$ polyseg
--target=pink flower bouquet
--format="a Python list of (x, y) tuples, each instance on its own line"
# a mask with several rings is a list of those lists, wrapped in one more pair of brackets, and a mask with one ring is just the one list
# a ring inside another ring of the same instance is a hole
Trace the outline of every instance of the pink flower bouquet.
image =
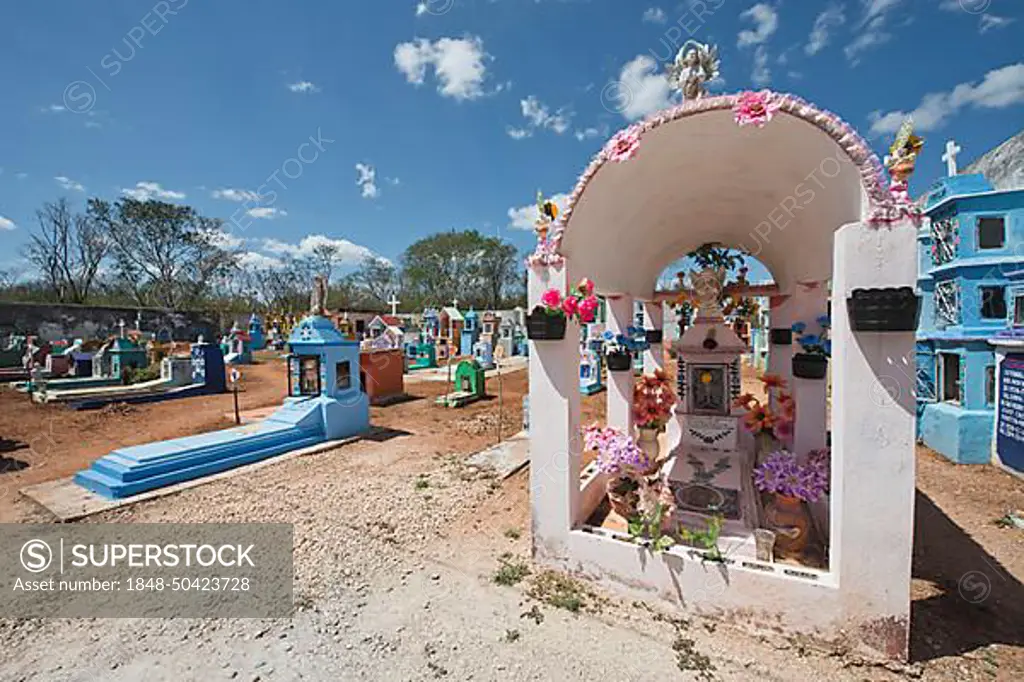
[(594, 283), (585, 277), (577, 285), (572, 292), (563, 297), (558, 289), (552, 288), (545, 291), (540, 298), (540, 306), (547, 315), (566, 317), (568, 319), (575, 319), (582, 323), (589, 323), (594, 321), (599, 304), (598, 300), (594, 294)]

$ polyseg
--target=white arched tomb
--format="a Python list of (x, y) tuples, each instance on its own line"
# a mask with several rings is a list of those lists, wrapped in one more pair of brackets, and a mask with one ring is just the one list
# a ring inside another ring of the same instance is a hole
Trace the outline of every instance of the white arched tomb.
[[(781, 293), (772, 326), (824, 310), (828, 279), (832, 289), (832, 468), (829, 571), (821, 571), (743, 559), (705, 565), (679, 547), (658, 555), (584, 524), (605, 493), (600, 474), (582, 477), (577, 332), (571, 322), (563, 341), (531, 342), (530, 386), (531, 496), (534, 558), (543, 564), (581, 573), (634, 596), (657, 596), (697, 612), (856, 645), (899, 659), (907, 656), (914, 490), (913, 332), (853, 332), (846, 313), (846, 299), (854, 288), (914, 286), (916, 278), (916, 227), (885, 188), (881, 165), (861, 136), (837, 118), (793, 96), (765, 93), (776, 112), (762, 127), (738, 124), (733, 111), (739, 96), (706, 97), (671, 109), (615, 135), (582, 175), (558, 224), (529, 260), (529, 301), (531, 310), (549, 286), (566, 291), (580, 278), (589, 277), (609, 300), (609, 324), (612, 329), (630, 324), (634, 300), (653, 301), (656, 280), (666, 265), (704, 243), (715, 242), (749, 252), (770, 268)], [(607, 423), (630, 428), (631, 374), (609, 374)], [(798, 449), (802, 421), (823, 439), (825, 406), (823, 381), (818, 409), (812, 409), (796, 385)]]

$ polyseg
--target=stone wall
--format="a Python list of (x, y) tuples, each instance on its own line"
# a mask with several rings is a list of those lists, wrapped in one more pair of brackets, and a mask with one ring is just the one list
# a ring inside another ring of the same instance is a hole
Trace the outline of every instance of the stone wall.
[(119, 332), (118, 322), (123, 320), (127, 330), (135, 330), (137, 317), (141, 331), (156, 334), (159, 338), (179, 341), (195, 341), (200, 334), (210, 341), (216, 339), (237, 320), (242, 329), (246, 328), (249, 315), (225, 316), (222, 320), (219, 314), (205, 311), (177, 311), (162, 309), (54, 304), (10, 303), (2, 302), (0, 306), (0, 339), (12, 334), (35, 335), (49, 341), (79, 338), (85, 339), (106, 338)]

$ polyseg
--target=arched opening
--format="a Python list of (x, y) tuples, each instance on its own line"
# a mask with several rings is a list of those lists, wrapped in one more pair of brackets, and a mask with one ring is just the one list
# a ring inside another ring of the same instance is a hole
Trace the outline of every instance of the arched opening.
[[(909, 605), (908, 595), (913, 489), (913, 372), (903, 368), (913, 352), (913, 331), (896, 334), (855, 333), (844, 311), (855, 288), (912, 285), (916, 274), (915, 229), (911, 222), (894, 220), (878, 229), (874, 217), (893, 211), (879, 177), (880, 165), (860, 137), (835, 117), (791, 96), (772, 95), (776, 115), (762, 127), (736, 124), (733, 96), (691, 101), (615, 136), (581, 177), (561, 221), (531, 259), (529, 295), (532, 308), (549, 286), (568, 291), (579, 277), (589, 277), (606, 300), (610, 332), (622, 334), (635, 323), (634, 306), (640, 302), (648, 330), (664, 327), (663, 298), (656, 286), (669, 263), (706, 244), (718, 244), (751, 253), (772, 273), (774, 284), (766, 291), (773, 335), (767, 369), (787, 383), (788, 398), (773, 394), (772, 408), (795, 403), (794, 431), (783, 440), (798, 460), (827, 445), (827, 382), (800, 374), (793, 356), (802, 350), (781, 333), (801, 322), (810, 325), (828, 310), (838, 311), (833, 331), (831, 512), (818, 519), (824, 539), (821, 561), (795, 568), (765, 560), (757, 552), (758, 530), (768, 530), (762, 496), (754, 489), (753, 468), (763, 462), (757, 439), (742, 431), (739, 358), (746, 345), (726, 326), (715, 295), (701, 295), (694, 326), (674, 345), (679, 355), (679, 398), (660, 445), (667, 454), (653, 476), (677, 503), (682, 489), (689, 503), (715, 494), (719, 507), (688, 518), (719, 518), (721, 533), (715, 533), (719, 579), (711, 591), (693, 562), (709, 558), (692, 543), (653, 554), (651, 536), (638, 538), (594, 523), (594, 513), (617, 475), (592, 467), (580, 472), (579, 357), (572, 325), (566, 339), (532, 342), (530, 371), (531, 477), (535, 553), (540, 561), (590, 572), (623, 589), (646, 588), (699, 611), (759, 613), (794, 630), (818, 634), (848, 632), (893, 656), (905, 655)], [(634, 433), (634, 378), (631, 372), (608, 372), (606, 421), (626, 434)], [(858, 517), (858, 495), (889, 513), (883, 561), (870, 522)], [(661, 347), (645, 351), (645, 370), (665, 366)], [(700, 279), (713, 289), (717, 276), (708, 271)], [(773, 520), (770, 528), (807, 531)], [(879, 636), (878, 621), (896, 623)], [(698, 483), (707, 495), (691, 495)]]

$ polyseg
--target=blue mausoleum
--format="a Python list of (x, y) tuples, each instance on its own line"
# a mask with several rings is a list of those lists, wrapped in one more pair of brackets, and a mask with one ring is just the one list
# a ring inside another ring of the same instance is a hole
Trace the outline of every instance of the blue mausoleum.
[(996, 385), (995, 355), (988, 340), (1009, 325), (1016, 315), (1024, 318), (1024, 298), (1019, 307), (1011, 301), (1009, 275), (1024, 268), (1024, 253), (1016, 246), (1024, 242), (1024, 189), (997, 191), (983, 174), (953, 174), (936, 182), (925, 197), (924, 211), (929, 220), (924, 221), (918, 235), (919, 263), (918, 285), (923, 299), (917, 338), (917, 436), (926, 445), (957, 463), (988, 463), (990, 456)]

